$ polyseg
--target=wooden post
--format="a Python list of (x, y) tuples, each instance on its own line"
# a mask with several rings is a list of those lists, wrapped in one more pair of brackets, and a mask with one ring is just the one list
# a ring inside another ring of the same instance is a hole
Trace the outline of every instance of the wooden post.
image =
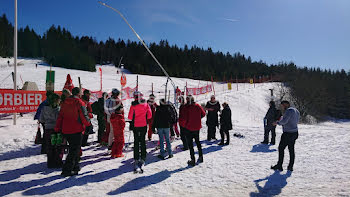
[(236, 74), (236, 80), (237, 90), (238, 92), (238, 78)]
[(81, 90), (82, 86), (80, 77), (78, 77), (78, 78), (79, 87)]
[(254, 89), (255, 87), (255, 74), (253, 79)]
[(215, 90), (213, 81), (213, 77), (211, 75), (212, 86), (214, 93), (214, 97), (215, 95)]
[(136, 91), (138, 91), (138, 74), (137, 76), (137, 80), (136, 84), (137, 82), (136, 87)]
[(152, 82), (152, 95), (154, 93), (153, 84)]

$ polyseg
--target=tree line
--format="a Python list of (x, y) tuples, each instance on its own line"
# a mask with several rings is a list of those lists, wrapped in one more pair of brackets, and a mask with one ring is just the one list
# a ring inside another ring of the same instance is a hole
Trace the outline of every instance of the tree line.
[[(188, 46), (180, 47), (176, 45), (170, 45), (167, 40), (163, 40), (158, 43), (152, 43), (148, 45), (150, 49), (166, 69), (170, 76), (206, 80), (210, 80), (212, 76), (215, 81), (226, 81), (231, 78), (251, 78), (261, 76), (276, 76), (278, 80), (290, 88), (293, 97), (293, 101), (301, 111), (303, 116), (310, 115), (321, 119), (327, 116), (338, 118), (350, 118), (350, 73), (343, 70), (338, 71), (324, 70), (317, 68), (298, 67), (292, 62), (288, 63), (284, 62), (269, 65), (262, 61), (252, 61), (250, 56), (239, 53), (234, 54), (218, 52), (213, 52), (211, 48), (204, 49), (197, 46)], [(134, 73), (152, 75), (164, 75), (140, 42), (109, 38), (105, 41), (98, 41), (90, 36), (75, 37), (66, 29), (59, 26), (52, 26), (41, 36), (27, 26), (18, 30), (18, 55), (22, 57), (29, 57), (34, 58), (43, 57), (46, 62), (54, 66), (89, 71), (96, 71), (95, 64), (111, 64), (118, 65), (121, 59), (124, 67)], [(4, 14), (0, 19), (0, 56), (6, 57), (13, 56), (13, 27)]]

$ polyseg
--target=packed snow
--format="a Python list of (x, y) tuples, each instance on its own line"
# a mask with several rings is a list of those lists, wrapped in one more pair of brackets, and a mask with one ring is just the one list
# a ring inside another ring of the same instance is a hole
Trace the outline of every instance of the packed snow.
[[(206, 141), (206, 132), (205, 118), (202, 119), (201, 141), (203, 146), (204, 162), (194, 167), (188, 167), (187, 162), (190, 158), (189, 151), (182, 151), (176, 147), (181, 144), (181, 140), (177, 140), (172, 143), (175, 157), (165, 160), (160, 160), (156, 157), (160, 150), (155, 150), (157, 135), (153, 135), (153, 142), (147, 142), (147, 159), (144, 174), (134, 174), (132, 164), (132, 148), (127, 148), (124, 158), (111, 159), (106, 155), (107, 149), (94, 144), (83, 148), (83, 154), (81, 164), (82, 169), (77, 176), (66, 178), (60, 177), (61, 169), (47, 169), (46, 164), (46, 156), (40, 154), (40, 145), (34, 145), (34, 138), (37, 128), (37, 123), (33, 119), (34, 113), (28, 113), (18, 119), (16, 126), (12, 125), (12, 116), (0, 116), (0, 196), (30, 196), (34, 195), (57, 196), (104, 196), (108, 195), (131, 196), (288, 196), (350, 196), (350, 121), (332, 121), (311, 125), (299, 124), (299, 137), (296, 142), (296, 159), (293, 172), (275, 172), (270, 170), (270, 166), (276, 164), (278, 156), (278, 144), (282, 132), (281, 127), (277, 128), (277, 144), (273, 146), (259, 144), (263, 139), (263, 118), (268, 108), (268, 102), (270, 98), (270, 88), (278, 89), (278, 83), (250, 84), (238, 84), (238, 91), (235, 83), (232, 90), (228, 90), (225, 84), (214, 83), (217, 100), (228, 103), (232, 111), (233, 130), (230, 131), (231, 143), (227, 146), (218, 146), (218, 141), (212, 142)], [(18, 67), (18, 84), (27, 81), (32, 81), (36, 82), (40, 90), (44, 90), (46, 70), (51, 69), (40, 60), (20, 59), (22, 66)], [(52, 67), (56, 72), (55, 89), (59, 90), (63, 89), (67, 74), (71, 74), (74, 85), (78, 86), (78, 77), (81, 77), (83, 87), (92, 90), (99, 90), (99, 72), (88, 72)], [(139, 75), (139, 88), (147, 99), (153, 82), (155, 94), (159, 100), (165, 88), (166, 78), (153, 76)], [(120, 76), (114, 66), (96, 66), (103, 69), (103, 91), (109, 91), (113, 88), (120, 88)], [(0, 58), (0, 88), (12, 88), (12, 78), (7, 76), (13, 71), (13, 67), (7, 65), (7, 58)], [(186, 83), (191, 87), (203, 86), (210, 82), (178, 78), (173, 78), (176, 85), (183, 89)], [(136, 74), (127, 74), (127, 86), (134, 88), (136, 84)], [(124, 135), (126, 143), (133, 142), (133, 136), (127, 128)], [(203, 103), (209, 100), (210, 94), (195, 97), (198, 103)], [(286, 149), (284, 166), (285, 170), (289, 160), (288, 150)], [(124, 102), (126, 113), (132, 100), (128, 100)], [(96, 134), (89, 136), (89, 143), (97, 140)], [(232, 137), (235, 132), (243, 134), (244, 138)], [(97, 132), (97, 119), (92, 121)], [(220, 138), (219, 132), (215, 135)]]

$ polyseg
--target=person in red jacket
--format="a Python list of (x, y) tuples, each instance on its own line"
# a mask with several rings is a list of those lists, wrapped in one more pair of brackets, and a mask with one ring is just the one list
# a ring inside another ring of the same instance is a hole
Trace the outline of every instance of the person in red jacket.
[(156, 110), (156, 107), (158, 107), (157, 103), (155, 101), (155, 96), (156, 95), (152, 94), (149, 96), (149, 100), (147, 100), (147, 102), (149, 105), (151, 109), (152, 113), (152, 118), (147, 120), (148, 126), (148, 140), (151, 141), (152, 139), (152, 135), (153, 133), (152, 128), (154, 127), (152, 127), (154, 119), (154, 115)]
[(120, 105), (116, 110), (116, 112), (111, 115), (110, 120), (111, 123), (113, 127), (114, 137), (114, 142), (112, 146), (111, 158), (123, 157), (124, 156), (122, 152), (124, 145), (125, 141), (124, 140), (124, 133), (125, 123), (124, 114), (123, 105)]
[(199, 130), (200, 130), (202, 126), (201, 124), (201, 120), (206, 114), (202, 107), (199, 104), (195, 103), (194, 99), (195, 98), (190, 95), (188, 99), (190, 102), (188, 105), (187, 110), (188, 116), (187, 114), (185, 128), (188, 130), (187, 135), (187, 140), (188, 146), (190, 150), (191, 160), (188, 161), (188, 165), (195, 166), (195, 159), (193, 145), (193, 139), (195, 140), (198, 150), (199, 155), (198, 162), (201, 163), (203, 162), (203, 156), (202, 149), (199, 138)]
[[(185, 127), (186, 127), (186, 124), (188, 113), (187, 109), (188, 105), (186, 104), (183, 96), (180, 96), (179, 99), (180, 106), (179, 111), (179, 120), (178, 120), (180, 128), (180, 133), (181, 139), (183, 143), (183, 147), (182, 149), (183, 151), (188, 150), (188, 145), (187, 141), (186, 136), (187, 131)], [(189, 102), (190, 101), (186, 102), (189, 103)]]
[[(147, 120), (151, 119), (152, 118), (152, 114), (150, 106), (146, 103), (145, 99), (142, 98), (142, 96), (141, 92), (135, 90), (134, 94), (134, 98), (135, 100), (133, 101), (129, 111), (128, 118), (128, 119), (132, 120), (134, 125), (132, 129), (134, 134), (134, 150), (135, 170), (142, 168), (144, 164), (146, 157), (146, 147), (145, 138), (147, 131)], [(141, 151), (140, 149), (141, 146)], [(140, 157), (141, 154), (141, 159)]]
[[(92, 108), (90, 102), (90, 97), (91, 93), (90, 90), (86, 89), (83, 92), (82, 100), (85, 104), (87, 110), (88, 116), (91, 120), (93, 117), (92, 112)], [(92, 125), (85, 127), (85, 131), (83, 135), (82, 144), (83, 147), (88, 145), (88, 140), (89, 134), (93, 134), (93, 127)]]
[(70, 74), (68, 74), (67, 77), (65, 84), (63, 89), (67, 89), (71, 92), (74, 87), (73, 82), (72, 84), (72, 80)]
[(60, 112), (58, 116), (55, 128), (55, 132), (62, 132), (63, 135), (67, 140), (69, 144), (69, 152), (67, 156), (66, 160), (63, 166), (61, 175), (65, 177), (70, 176), (77, 175), (79, 170), (80, 170), (79, 161), (80, 158), (79, 153), (81, 149), (82, 135), (85, 129), (85, 127), (91, 125), (84, 102), (78, 97), (81, 91), (79, 87), (75, 87), (72, 91), (72, 96), (66, 99), (61, 106)]

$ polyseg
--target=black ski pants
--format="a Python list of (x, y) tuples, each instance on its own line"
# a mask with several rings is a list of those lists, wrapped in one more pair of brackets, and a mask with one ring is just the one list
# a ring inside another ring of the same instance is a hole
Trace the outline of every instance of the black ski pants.
[(278, 165), (282, 166), (284, 158), (284, 151), (287, 146), (288, 146), (289, 153), (290, 157), (289, 167), (293, 168), (295, 157), (295, 152), (294, 148), (295, 142), (298, 137), (298, 132), (289, 133), (287, 132), (283, 132), (280, 143), (278, 148), (279, 156), (277, 165)]
[(229, 130), (221, 128), (220, 131), (221, 139), (221, 143), (224, 143), (225, 135), (226, 133), (227, 138), (227, 142), (225, 143), (229, 144), (230, 143), (230, 139)]
[(199, 131), (187, 131), (187, 141), (190, 152), (191, 160), (195, 161), (194, 150), (193, 143), (193, 139), (194, 139), (197, 146), (198, 150), (199, 157), (203, 157), (203, 154), (201, 144), (199, 138)]
[(185, 130), (185, 128), (180, 126), (180, 136), (183, 144), (183, 148), (186, 149), (188, 149), (187, 137), (186, 136), (188, 132), (186, 128)]
[(276, 134), (275, 129), (276, 131), (276, 126), (266, 126), (264, 129), (264, 142), (267, 142), (268, 144), (269, 140), (269, 134), (271, 130), (271, 143), (275, 143)]
[(80, 131), (79, 133), (71, 134), (65, 134), (63, 135), (67, 140), (69, 144), (69, 151), (62, 169), (62, 172), (69, 173), (72, 171), (79, 171), (80, 169), (79, 163), (80, 157), (79, 155), (81, 147), (82, 138), (82, 134)]
[(145, 139), (147, 131), (147, 126), (145, 127), (135, 127), (133, 131), (134, 135), (134, 160), (137, 161), (140, 159), (140, 154), (141, 156), (141, 160), (145, 161), (146, 159), (146, 144)]

